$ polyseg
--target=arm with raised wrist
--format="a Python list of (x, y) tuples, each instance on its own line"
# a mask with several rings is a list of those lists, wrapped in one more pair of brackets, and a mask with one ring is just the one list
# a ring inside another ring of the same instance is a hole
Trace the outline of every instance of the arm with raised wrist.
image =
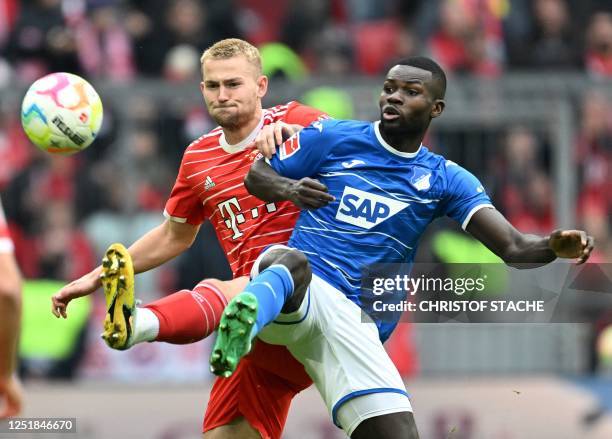
[(593, 248), (593, 239), (584, 232), (575, 230), (558, 230), (545, 237), (522, 233), (509, 223), (503, 215), (495, 209), (483, 208), (474, 214), (467, 226), (466, 230), (509, 265), (518, 268), (532, 268), (542, 266), (554, 261), (557, 257), (568, 258), (576, 258), (580, 264), (587, 260)]
[(246, 177), (244, 182), (247, 189), (251, 194), (265, 201), (283, 201), (287, 200), (292, 202), (302, 209), (314, 209), (323, 207), (336, 198), (329, 194), (326, 186), (314, 179), (307, 177), (297, 180), (281, 176), (267, 163), (263, 160), (255, 161)]
[[(160, 225), (152, 229), (130, 246), (128, 250), (132, 259), (135, 273), (141, 273), (154, 268), (172, 259), (190, 247), (196, 237), (199, 227), (186, 223), (179, 223), (171, 220), (167, 220)], [(62, 289), (52, 296), (52, 313), (57, 317), (67, 317), (66, 308), (71, 300), (91, 294), (102, 285), (99, 276), (102, 270), (100, 265), (89, 273), (63, 287)]]

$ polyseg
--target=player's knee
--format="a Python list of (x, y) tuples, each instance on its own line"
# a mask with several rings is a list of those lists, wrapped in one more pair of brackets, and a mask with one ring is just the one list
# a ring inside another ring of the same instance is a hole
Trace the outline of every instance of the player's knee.
[(290, 313), (299, 309), (304, 298), (312, 277), (312, 273), (309, 262), (306, 257), (302, 252), (296, 250), (292, 250), (284, 255), (282, 262), (290, 271), (294, 282), (294, 289), (292, 295), (286, 302), (282, 310), (283, 313)]
[(307, 257), (301, 252), (294, 249), (282, 248), (280, 249), (273, 249), (264, 256), (259, 265), (259, 272), (260, 272), (272, 265), (280, 264), (288, 268), (291, 274), (294, 284), (294, 291), (305, 288), (309, 285), (311, 279), (312, 273)]
[(294, 281), (294, 290), (307, 287), (309, 284), (312, 276), (312, 272), (307, 258), (304, 253), (297, 250), (290, 250), (283, 258), (282, 264), (286, 266), (290, 271)]
[[(256, 273), (260, 273), (267, 268), (272, 265), (279, 262), (278, 261), (288, 252), (292, 249), (285, 247), (278, 248), (274, 248), (270, 250), (266, 251), (258, 265)], [(254, 276), (254, 273), (251, 274)]]
[(311, 280), (312, 274), (311, 268), (307, 258), (303, 253), (297, 250), (285, 247), (270, 250), (262, 259), (258, 268), (260, 272), (269, 266), (279, 264), (285, 266), (290, 272), (293, 282), (293, 291), (290, 298), (286, 301), (282, 311), (284, 313), (289, 313), (299, 309)]

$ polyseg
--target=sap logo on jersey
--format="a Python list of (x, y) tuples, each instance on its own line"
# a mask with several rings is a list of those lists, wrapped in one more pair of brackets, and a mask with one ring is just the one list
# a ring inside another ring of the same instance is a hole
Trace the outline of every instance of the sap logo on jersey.
[(336, 216), (336, 219), (362, 228), (369, 229), (381, 223), (399, 212), (409, 206), (409, 203), (405, 203), (394, 199), (366, 192), (347, 186), (344, 190)]

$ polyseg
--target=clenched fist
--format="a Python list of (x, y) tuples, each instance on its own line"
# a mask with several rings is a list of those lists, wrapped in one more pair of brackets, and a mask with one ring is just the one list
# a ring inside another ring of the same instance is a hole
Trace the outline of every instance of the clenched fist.
[(577, 263), (580, 264), (584, 263), (589, 257), (594, 247), (594, 241), (593, 237), (588, 235), (585, 231), (575, 230), (556, 230), (549, 236), (549, 247), (553, 250), (557, 257), (564, 258), (577, 259)]

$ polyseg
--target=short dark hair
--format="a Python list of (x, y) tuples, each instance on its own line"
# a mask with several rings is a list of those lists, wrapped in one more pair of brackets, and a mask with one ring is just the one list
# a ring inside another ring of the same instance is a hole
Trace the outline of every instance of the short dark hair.
[(446, 75), (443, 69), (433, 60), (427, 57), (421, 56), (415, 56), (402, 59), (395, 63), (395, 65), (402, 65), (415, 67), (432, 73), (432, 79), (438, 84), (437, 98), (442, 99), (444, 98), (446, 89)]

